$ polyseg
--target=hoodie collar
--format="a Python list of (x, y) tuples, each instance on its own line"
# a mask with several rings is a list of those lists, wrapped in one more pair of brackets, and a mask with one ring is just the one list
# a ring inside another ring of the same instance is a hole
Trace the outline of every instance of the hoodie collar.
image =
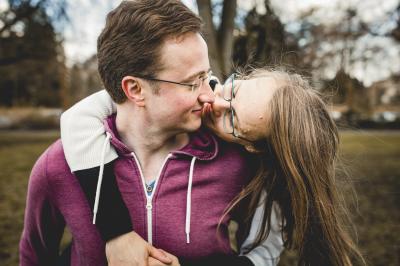
[[(181, 149), (171, 152), (174, 156), (184, 156), (195, 157), (199, 160), (213, 160), (217, 156), (219, 148), (217, 139), (207, 128), (201, 127), (200, 129), (192, 133), (189, 133), (189, 143)], [(104, 125), (105, 129), (111, 136), (111, 143), (115, 148), (120, 155), (125, 156), (131, 157), (131, 150), (122, 142), (116, 127), (116, 114), (110, 116), (104, 120)]]

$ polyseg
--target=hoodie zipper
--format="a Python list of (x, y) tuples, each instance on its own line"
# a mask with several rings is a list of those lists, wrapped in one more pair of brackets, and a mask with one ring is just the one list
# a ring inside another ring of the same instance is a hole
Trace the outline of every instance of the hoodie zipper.
[(137, 158), (134, 152), (132, 152), (132, 155), (138, 167), (140, 174), (144, 191), (146, 198), (146, 203), (145, 207), (147, 214), (147, 240), (149, 244), (152, 244), (152, 210), (153, 206), (152, 202), (153, 196), (156, 190), (157, 185), (162, 171), (165, 165), (168, 160), (172, 155), (170, 154), (167, 155), (163, 163), (155, 180), (154, 186), (151, 195), (149, 196), (147, 192), (145, 179), (142, 171), (140, 163)]

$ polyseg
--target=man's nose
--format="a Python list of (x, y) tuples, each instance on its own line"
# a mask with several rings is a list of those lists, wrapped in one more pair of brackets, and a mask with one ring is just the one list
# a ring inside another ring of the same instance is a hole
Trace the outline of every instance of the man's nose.
[(208, 82), (204, 82), (202, 86), (201, 91), (199, 97), (199, 102), (202, 103), (213, 103), (215, 99), (214, 93)]

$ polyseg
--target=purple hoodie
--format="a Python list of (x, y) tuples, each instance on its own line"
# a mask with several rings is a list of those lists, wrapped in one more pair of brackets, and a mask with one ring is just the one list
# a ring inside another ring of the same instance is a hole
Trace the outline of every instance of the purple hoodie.
[[(202, 129), (190, 135), (190, 143), (178, 151), (171, 152), (161, 170), (153, 195), (150, 213), (139, 166), (134, 155), (119, 139), (115, 124), (115, 117), (111, 116), (105, 121), (106, 130), (111, 134), (111, 143), (120, 155), (114, 163), (114, 172), (122, 198), (129, 212), (134, 231), (156, 247), (161, 248), (179, 257), (195, 259), (217, 254), (231, 254), (227, 226), (232, 217), (228, 215), (221, 223), (219, 233), (217, 233), (217, 226), (226, 207), (248, 182), (253, 173), (241, 147), (226, 143), (217, 139), (207, 131)], [(71, 255), (71, 265), (106, 265), (105, 245), (96, 226), (92, 223), (93, 213), (75, 175), (71, 173), (65, 158), (61, 141), (59, 139), (43, 153), (33, 168), (29, 182), (24, 228), (20, 244), (20, 265), (53, 265), (58, 255), (59, 242), (66, 225), (73, 236)], [(188, 181), (192, 170), (192, 182)], [(188, 235), (188, 223), (190, 231)]]

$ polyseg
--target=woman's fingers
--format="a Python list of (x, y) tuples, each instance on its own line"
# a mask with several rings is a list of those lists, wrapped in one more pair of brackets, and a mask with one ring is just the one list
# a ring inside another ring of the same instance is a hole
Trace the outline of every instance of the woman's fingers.
[(166, 252), (160, 249), (158, 249), (152, 246), (150, 246), (149, 249), (149, 255), (155, 259), (159, 260), (159, 261), (168, 265), (172, 263), (172, 259), (168, 256)]

